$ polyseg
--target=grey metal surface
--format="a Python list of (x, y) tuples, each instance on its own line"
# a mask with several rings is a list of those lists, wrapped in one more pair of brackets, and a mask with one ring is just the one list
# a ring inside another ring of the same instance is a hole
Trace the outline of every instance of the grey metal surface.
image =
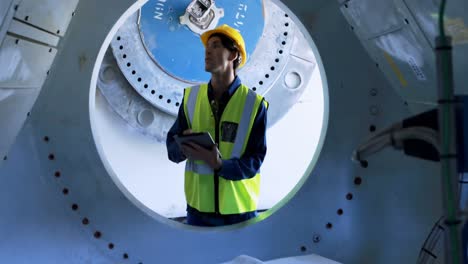
[(0, 64), (2, 67), (0, 71), (0, 125), (2, 132), (2, 136), (0, 139), (0, 158), (7, 156), (8, 151), (13, 144), (17, 135), (20, 130), (27, 115), (34, 103), (46, 78), (48, 70), (51, 65), (56, 53), (55, 49), (20, 39), (14, 38), (7, 35), (0, 48)]
[(7, 15), (11, 8), (13, 3), (13, 0), (4, 0), (0, 2), (0, 26), (4, 26), (3, 25), (6, 21)]
[(178, 80), (170, 76), (158, 67), (147, 53), (139, 33), (139, 28), (137, 23), (138, 19), (138, 13), (134, 13), (119, 30), (111, 43), (111, 47), (119, 67), (128, 81), (135, 90), (152, 105), (165, 112), (175, 116), (181, 102), (183, 95), (183, 88), (193, 85), (189, 83)]
[[(468, 94), (468, 86), (466, 85), (468, 78), (466, 74), (466, 70), (468, 67), (468, 61), (466, 58), (466, 54), (468, 54), (468, 2), (461, 0), (455, 0), (447, 2), (445, 20), (445, 26), (446, 34), (451, 36), (453, 41), (453, 61), (456, 66), (454, 69), (454, 88), (456, 94)], [(415, 19), (420, 29), (424, 34), (427, 40), (434, 49), (435, 46), (435, 38), (439, 35), (438, 18), (439, 7), (438, 5), (440, 1), (405, 0), (405, 2)], [(431, 62), (435, 63), (435, 59)]]
[(15, 10), (14, 11), (15, 4), (16, 4), (21, 0), (5, 0), (0, 3), (0, 46), (4, 38), (12, 20)]
[(30, 26), (17, 20), (13, 20), (8, 31), (18, 36), (27, 38), (41, 43), (42, 44), (56, 47), (58, 44), (59, 40), (60, 40), (58, 36), (54, 35), (38, 29)]
[(39, 87), (36, 88), (26, 89), (0, 88), (0, 125), (1, 129), (0, 148), (0, 166), (5, 160), (4, 156), (8, 158), (8, 151), (15, 141), (17, 135), (21, 129), (25, 120), (26, 120), (28, 113), (32, 107), (40, 91)]
[[(434, 107), (437, 100), (435, 76), (435, 57), (433, 53), (435, 39), (438, 34), (438, 22), (439, 1), (421, 1), (417, 0), (397, 1), (382, 1), (378, 5), (375, 1), (359, 0), (342, 3), (341, 9), (353, 29), (370, 55), (382, 70), (403, 99), (407, 102), (413, 112), (420, 112)], [(455, 93), (467, 94), (468, 90), (466, 86), (466, 76), (463, 72), (468, 66), (466, 55), (468, 51), (468, 29), (467, 25), (468, 14), (467, 10), (468, 4), (464, 1), (450, 1), (446, 15), (446, 24), (447, 34), (455, 36), (454, 59), (455, 67)], [(375, 23), (378, 16), (382, 17), (383, 22)], [(373, 12), (364, 12), (372, 9)]]
[[(69, 196), (78, 190), (63, 185), (60, 180), (53, 175), (37, 173), (42, 168), (44, 159), (39, 158), (36, 144), (48, 144), (44, 141), (35, 143), (36, 133), (29, 119), (25, 124), (22, 131), (18, 136), (15, 146), (9, 153), (7, 160), (0, 163), (0, 177), (2, 184), (0, 195), (0, 207), (3, 211), (0, 215), (0, 222), (2, 238), (0, 242), (0, 253), (3, 263), (25, 264), (30, 263), (65, 263), (76, 264), (91, 263), (95, 264), (116, 263), (122, 258), (119, 254), (102, 254), (102, 249), (94, 244), (91, 232), (93, 224), (92, 218), (88, 227), (81, 223), (80, 214), (70, 209), (74, 200)], [(66, 195), (62, 192), (65, 188), (70, 192)]]
[(149, 136), (160, 142), (165, 142), (167, 133), (175, 120), (175, 116), (162, 111), (152, 105), (137, 93), (125, 78), (119, 68), (110, 48), (109, 48), (104, 57), (100, 71), (97, 85), (100, 90), (114, 111), (132, 127), (141, 133)]
[[(0, 177), (9, 183), (0, 185), (2, 219), (11, 219), (0, 226), (2, 233), (12, 230), (22, 231), (14, 238), (15, 243), (1, 244), (0, 252), (4, 260), (17, 263), (27, 263), (33, 256), (36, 262), (79, 263), (110, 263), (118, 261), (133, 263), (214, 263), (227, 261), (243, 253), (263, 260), (309, 253), (314, 253), (345, 263), (414, 263), (417, 259), (420, 248), (434, 223), (440, 216), (440, 199), (437, 164), (404, 157), (401, 153), (386, 151), (368, 160), (368, 166), (364, 168), (350, 161), (351, 152), (369, 133), (370, 124), (382, 128), (408, 115), (409, 111), (367, 54), (341, 14), (339, 5), (333, 1), (317, 6), (298, 0), (283, 1), (299, 18), (312, 36), (319, 51), (325, 89), (326, 113), (322, 149), (311, 163), (309, 174), (298, 187), (295, 197), (284, 199), (283, 204), (268, 212), (266, 220), (240, 228), (229, 228), (204, 231), (168, 224), (162, 218), (153, 219), (128, 201), (115, 186), (101, 162), (91, 131), (89, 105), (89, 87), (94, 64), (106, 35), (115, 21), (133, 2), (128, 0), (82, 0), (78, 7), (81, 11), (72, 25), (65, 45), (56, 61), (51, 78), (47, 82), (32, 112), (30, 126), (16, 144), (12, 153), (17, 153), (10, 166), (0, 168)], [(12, 221), (12, 215), (21, 215), (21, 219), (34, 219), (35, 222)], [(81, 222), (84, 216), (90, 219), (90, 225), (84, 226)], [(63, 188), (70, 188), (67, 196), (59, 195)], [(70, 213), (73, 202), (79, 205), (75, 213)], [(101, 232), (98, 240), (92, 237), (96, 230)], [(96, 36), (92, 41), (85, 41), (89, 35)], [(55, 235), (41, 230), (56, 230)], [(29, 245), (32, 236), (36, 247)], [(29, 166), (22, 165), (30, 160)]]
[(0, 74), (0, 88), (36, 88), (41, 87), (45, 80), (57, 52), (58, 51), (54, 48), (42, 45), (8, 35), (0, 48), (0, 65), (3, 65)]
[(39, 1), (35, 0), (22, 0), (18, 7), (17, 11), (15, 13), (15, 18), (24, 21), (51, 33), (61, 36), (64, 36), (65, 33), (74, 13), (79, 0), (43, 0)]

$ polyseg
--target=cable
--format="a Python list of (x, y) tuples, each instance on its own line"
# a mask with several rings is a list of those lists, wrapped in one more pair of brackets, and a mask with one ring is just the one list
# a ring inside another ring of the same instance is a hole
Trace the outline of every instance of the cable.
[(440, 153), (440, 147), (437, 132), (432, 129), (424, 127), (411, 127), (409, 128), (398, 128), (397, 130), (389, 129), (384, 131), (386, 132), (381, 132), (368, 140), (354, 151), (352, 158), (353, 161), (360, 161), (364, 160), (371, 155), (376, 153), (388, 146), (393, 146), (398, 149), (402, 148), (404, 140), (412, 139), (421, 140), (430, 144)]

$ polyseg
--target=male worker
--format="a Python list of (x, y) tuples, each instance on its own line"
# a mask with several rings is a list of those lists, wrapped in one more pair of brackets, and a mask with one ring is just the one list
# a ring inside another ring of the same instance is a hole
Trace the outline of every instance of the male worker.
[[(185, 170), (185, 193), (187, 204), (187, 223), (191, 225), (206, 226), (217, 226), (233, 224), (247, 220), (256, 216), (259, 193), (260, 176), (259, 172), (266, 153), (267, 102), (261, 97), (241, 83), (240, 79), (236, 74), (236, 70), (244, 65), (246, 60), (246, 53), (244, 41), (239, 32), (227, 25), (223, 25), (201, 34), (201, 40), (205, 47), (205, 70), (211, 73), (211, 79), (209, 83), (184, 89), (184, 96), (176, 121), (168, 133), (166, 142), (168, 151), (168, 156), (171, 161), (178, 163), (187, 159)], [(194, 143), (186, 143), (180, 149), (173, 137), (177, 135), (184, 135), (197, 132), (209, 132), (218, 146), (211, 149), (206, 149)]]

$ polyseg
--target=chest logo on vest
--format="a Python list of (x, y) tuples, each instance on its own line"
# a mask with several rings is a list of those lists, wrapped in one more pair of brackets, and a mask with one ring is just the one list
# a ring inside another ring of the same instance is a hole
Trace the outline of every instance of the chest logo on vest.
[(237, 123), (229, 122), (222, 122), (221, 126), (221, 130), (222, 134), (221, 135), (221, 141), (234, 143), (236, 137), (238, 125)]

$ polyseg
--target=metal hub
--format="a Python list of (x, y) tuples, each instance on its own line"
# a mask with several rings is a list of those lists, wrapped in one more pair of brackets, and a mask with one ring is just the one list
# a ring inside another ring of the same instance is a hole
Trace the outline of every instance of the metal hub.
[(138, 24), (140, 36), (146, 51), (156, 65), (173, 78), (191, 83), (199, 83), (208, 81), (210, 76), (204, 69), (204, 48), (200, 38), (200, 34), (215, 27), (219, 24), (228, 24), (242, 33), (246, 46), (247, 55), (252, 55), (264, 30), (265, 19), (263, 14), (264, 4), (262, 0), (234, 0), (218, 2), (219, 7), (216, 7), (214, 1), (202, 0), (191, 1), (188, 6), (186, 1), (174, 1), (150, 0), (141, 8)]

